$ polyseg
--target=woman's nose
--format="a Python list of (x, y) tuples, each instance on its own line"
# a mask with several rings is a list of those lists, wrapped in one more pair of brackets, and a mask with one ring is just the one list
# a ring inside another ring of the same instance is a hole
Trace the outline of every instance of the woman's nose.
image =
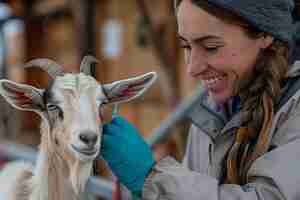
[(196, 77), (204, 71), (205, 71), (207, 67), (206, 63), (205, 59), (206, 60), (205, 56), (199, 51), (192, 49), (190, 52), (190, 54), (187, 63), (187, 73), (192, 77)]

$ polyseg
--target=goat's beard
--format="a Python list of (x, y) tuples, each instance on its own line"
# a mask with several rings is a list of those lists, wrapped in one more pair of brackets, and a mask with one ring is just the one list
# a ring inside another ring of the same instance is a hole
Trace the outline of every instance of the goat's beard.
[(68, 146), (64, 146), (63, 150), (64, 152), (64, 160), (68, 162), (67, 163), (69, 171), (69, 180), (71, 184), (73, 190), (76, 196), (79, 196), (82, 191), (83, 193), (88, 179), (90, 176), (92, 172), (93, 162), (92, 160), (88, 162), (86, 161), (81, 161), (77, 154), (74, 154), (74, 152), (72, 152)]
[(68, 168), (69, 174), (69, 180), (73, 190), (76, 196), (79, 196), (81, 192), (83, 192), (85, 188), (86, 183), (88, 179), (91, 174), (93, 163), (92, 161), (88, 162), (84, 162), (80, 161), (80, 160), (76, 154), (74, 155), (66, 145), (60, 143), (56, 143), (55, 140), (55, 135), (53, 134), (49, 134), (48, 137), (48, 141), (47, 146), (49, 153), (51, 150), (50, 154), (54, 155), (57, 160), (56, 159), (56, 163), (58, 161), (62, 162), (61, 167), (64, 166)]
[(78, 195), (84, 191), (87, 181), (91, 174), (93, 163), (92, 161), (90, 162), (85, 163), (81, 162), (78, 160), (76, 160), (70, 168), (70, 180), (73, 188), (77, 196)]
[[(61, 162), (58, 168), (61, 169), (61, 167), (67, 167), (69, 171), (69, 180), (71, 184), (73, 190), (76, 196), (80, 196), (80, 193), (84, 191), (87, 181), (91, 174), (93, 165), (93, 160), (87, 162), (87, 161), (82, 162), (78, 156), (69, 150), (68, 146), (67, 146), (58, 142), (55, 137), (55, 133), (62, 131), (62, 127), (54, 127), (56, 126), (51, 127), (46, 119), (41, 125), (41, 129), (43, 133), (41, 137), (47, 137), (42, 140), (47, 142), (41, 145), (45, 146), (41, 149), (46, 149), (51, 158), (55, 158), (54, 161), (49, 162)], [(53, 164), (54, 166), (58, 164)], [(61, 175), (63, 174), (58, 174)]]

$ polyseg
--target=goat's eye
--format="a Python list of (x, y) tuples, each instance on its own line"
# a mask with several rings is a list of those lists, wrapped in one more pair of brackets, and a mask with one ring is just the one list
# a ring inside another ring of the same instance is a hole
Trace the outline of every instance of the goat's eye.
[(47, 108), (49, 111), (53, 111), (59, 109), (59, 107), (57, 105), (53, 104), (47, 104)]
[(58, 105), (54, 104), (47, 104), (47, 107), (48, 111), (51, 111), (49, 112), (53, 111), (57, 111), (60, 118), (62, 119), (63, 117), (63, 111)]

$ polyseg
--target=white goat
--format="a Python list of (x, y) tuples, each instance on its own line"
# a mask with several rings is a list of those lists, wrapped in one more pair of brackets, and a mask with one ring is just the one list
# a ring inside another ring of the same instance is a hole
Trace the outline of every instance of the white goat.
[(16, 83), (8, 80), (0, 80), (0, 94), (14, 107), (21, 110), (32, 111), (38, 114), (42, 118), (41, 127), (41, 142), (38, 157), (34, 168), (29, 164), (22, 162), (15, 162), (4, 167), (0, 176), (0, 199), (11, 200), (69, 200), (79, 199), (83, 191), (87, 180), (91, 173), (93, 161), (99, 153), (100, 148), (102, 120), (98, 108), (105, 104), (128, 101), (137, 97), (144, 93), (156, 79), (156, 74), (152, 72), (133, 78), (114, 82), (110, 84), (100, 85), (90, 74), (90, 65), (98, 60), (90, 56), (86, 56), (83, 60), (80, 67), (82, 73), (63, 73), (62, 67), (50, 59), (35, 59), (24, 66), (29, 67), (38, 66), (48, 72), (52, 79), (47, 89), (38, 89), (29, 85)]

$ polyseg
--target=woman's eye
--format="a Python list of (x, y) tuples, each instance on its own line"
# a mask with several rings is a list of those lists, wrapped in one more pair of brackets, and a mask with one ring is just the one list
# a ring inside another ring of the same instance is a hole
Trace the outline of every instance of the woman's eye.
[(190, 47), (189, 45), (181, 45), (180, 48), (187, 49), (191, 48)]
[(216, 46), (217, 47), (205, 47), (205, 50), (209, 52), (213, 52), (218, 50), (220, 48)]
[(180, 48), (187, 50), (191, 49), (191, 46), (186, 44), (182, 44), (181, 46), (180, 44)]
[(186, 41), (184, 40), (180, 40), (179, 43), (179, 47), (183, 49), (191, 49), (191, 48), (190, 44)]

